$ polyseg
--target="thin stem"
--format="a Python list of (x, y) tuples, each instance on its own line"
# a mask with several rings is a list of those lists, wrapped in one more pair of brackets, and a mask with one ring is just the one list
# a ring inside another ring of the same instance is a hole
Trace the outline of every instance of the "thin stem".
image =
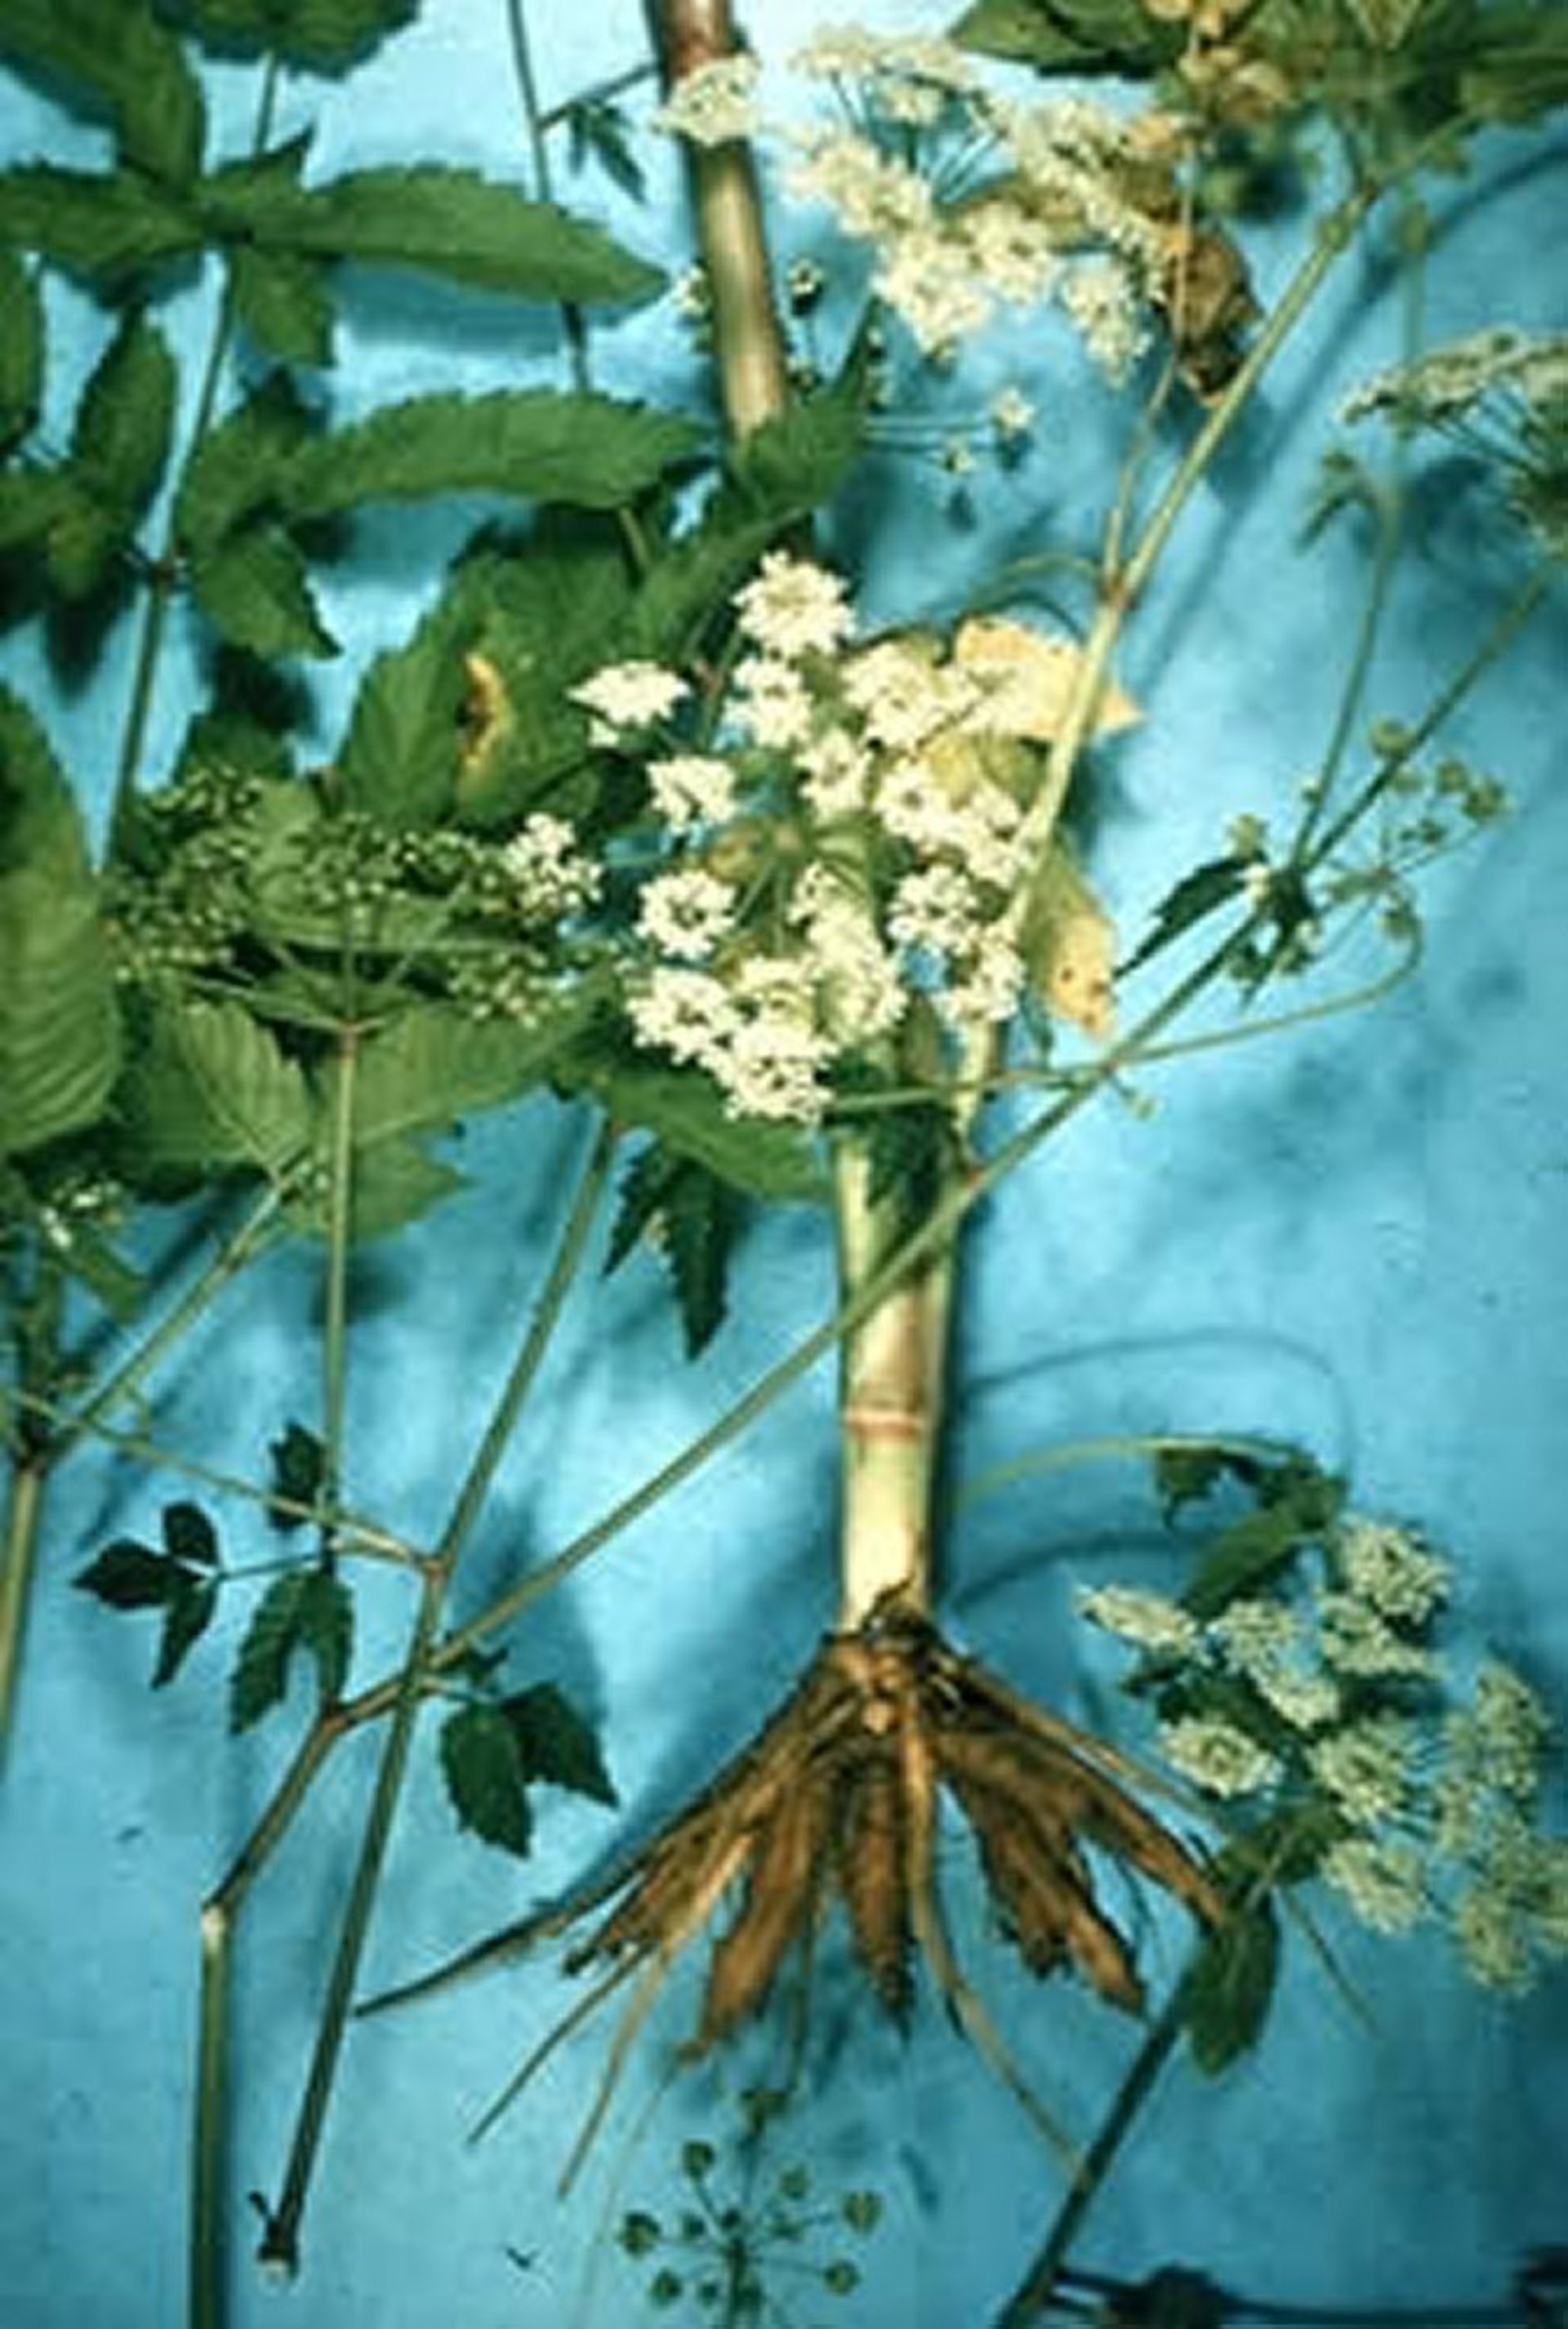
[[(120, 832), (138, 780), (151, 710), (152, 697), (172, 600), (179, 581), (178, 544), (171, 518), (161, 555), (150, 562), (148, 591), (118, 759), (110, 823), (111, 845)], [(197, 397), (186, 460), (187, 466), (210, 429), (232, 334), (232, 303), (226, 286), (220, 298)], [(251, 156), (261, 154), (270, 135), (282, 68), (274, 55), (263, 66), (251, 137)]]
[(1186, 2020), (1184, 1986), (1178, 1984), (1134, 2058), (1072, 2182), (1039, 2252), (1015, 2293), (997, 2315), (993, 2329), (1024, 2329), (1043, 2316), (1051, 2304), (1072, 2247), (1125, 2141), (1179, 2040)]
[[(346, 1416), (348, 1340), (348, 1288), (354, 1173), (354, 1136), (358, 1037), (353, 1025), (341, 1026), (332, 1078), (333, 1103), (322, 1356), (323, 1438), (320, 1486), (322, 1503), (335, 1505), (341, 1494)], [(319, 1554), (324, 1567), (332, 1567), (335, 1549), (330, 1525), (322, 1525)]]
[[(268, 2211), (259, 2257), (292, 2276), (298, 2268), (300, 2230), (386, 1854), (447, 1593), (581, 1265), (610, 1169), (615, 1135), (607, 1125), (598, 1135), (527, 1333), (455, 1502), (437, 1554), (425, 1570), (418, 1615), (393, 1697), (392, 1715), (345, 1909), (278, 2205)], [(340, 1708), (337, 1720), (344, 1728), (355, 1717)]]
[(299, 2231), (347, 2023), (359, 1966), (402, 1784), (421, 1695), (425, 1662), (439, 1623), (444, 1579), (433, 1570), (428, 1573), (362, 1840), (278, 2206), (268, 2211), (258, 2257), (293, 2277), (299, 2266)]
[(42, 1453), (19, 1457), (13, 1465), (8, 1484), (3, 1565), (0, 1569), (0, 1759), (6, 1752), (22, 1658), (32, 1580), (36, 1562), (48, 1464)]
[[(524, 0), (505, 0), (512, 57), (528, 131), (535, 196), (542, 203), (553, 200), (553, 176), (546, 131), (546, 118), (540, 103)], [(581, 393), (590, 387), (587, 323), (581, 307), (571, 302), (562, 302), (560, 307), (573, 385)]]
[(82, 1437), (99, 1430), (102, 1419), (135, 1391), (167, 1351), (179, 1341), (225, 1286), (245, 1268), (277, 1232), (285, 1191), (280, 1185), (269, 1187), (246, 1219), (219, 1249), (162, 1320), (82, 1405), (64, 1418), (52, 1437), (50, 1453), (52, 1463)]
[(222, 2329), (226, 2316), (223, 2148), (228, 2112), (229, 2002), (233, 1931), (247, 1893), (292, 1824), (326, 1756), (343, 1732), (342, 1721), (329, 1713), (319, 1716), (302, 1741), (282, 1782), (221, 1883), (202, 1906), (197, 2068), (191, 2150), (191, 2210), (187, 2268), (190, 2329)]

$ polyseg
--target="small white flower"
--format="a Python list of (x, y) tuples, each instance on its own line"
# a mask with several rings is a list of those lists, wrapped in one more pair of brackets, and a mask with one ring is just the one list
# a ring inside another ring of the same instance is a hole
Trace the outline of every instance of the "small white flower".
[(579, 853), (575, 831), (567, 822), (542, 811), (530, 816), (502, 850), (502, 861), (517, 886), (519, 908), (527, 916), (559, 916), (581, 910), (597, 897), (602, 882), (602, 869)]
[(794, 1015), (765, 1012), (739, 1029), (713, 1070), (725, 1094), (728, 1111), (734, 1115), (815, 1125), (820, 1118), (828, 1096), (818, 1077), (828, 1053), (827, 1046), (813, 1029)]
[(1421, 1920), (1428, 1907), (1419, 1855), (1412, 1847), (1357, 1836), (1337, 1842), (1324, 1856), (1320, 1871), (1327, 1881), (1343, 1893), (1360, 1921), (1375, 1930), (1390, 1934), (1406, 1931)]
[(854, 619), (841, 580), (818, 564), (776, 551), (764, 557), (758, 575), (739, 592), (736, 601), (741, 631), (768, 655), (790, 664), (809, 654), (830, 654), (854, 633)]
[(705, 957), (734, 924), (735, 893), (730, 885), (706, 871), (695, 868), (671, 872), (648, 882), (639, 900), (638, 931), (652, 946), (680, 961), (695, 962)]
[(1410, 1530), (1358, 1516), (1347, 1516), (1337, 1533), (1337, 1547), (1349, 1589), (1391, 1621), (1419, 1625), (1446, 1598), (1449, 1584), (1448, 1565), (1427, 1551)]
[(1133, 278), (1125, 264), (1108, 257), (1072, 262), (1064, 272), (1060, 293), (1061, 304), (1078, 331), (1090, 355), (1111, 384), (1120, 384), (1148, 342)]
[(812, 699), (792, 665), (770, 655), (752, 655), (741, 661), (732, 676), (738, 700), (731, 704), (735, 725), (759, 747), (787, 750), (807, 742), (811, 733), (813, 719)]
[(989, 418), (997, 438), (1005, 444), (1013, 444), (1029, 435), (1036, 417), (1035, 407), (1016, 385), (1007, 385), (994, 395), (989, 405)]
[(595, 714), (590, 740), (596, 744), (614, 744), (623, 733), (638, 731), (665, 718), (689, 692), (685, 680), (655, 662), (632, 660), (604, 667), (569, 691), (570, 699)]
[(661, 966), (632, 995), (628, 1008), (634, 1031), (642, 1045), (665, 1051), (677, 1061), (698, 1063), (712, 1070), (741, 1023), (736, 1004), (721, 980), (707, 972)]
[(654, 117), (654, 127), (706, 149), (755, 135), (760, 125), (757, 99), (760, 68), (754, 56), (737, 52), (698, 66), (681, 79), (665, 105)]
[(978, 899), (968, 877), (955, 867), (939, 863), (905, 876), (894, 892), (887, 925), (890, 937), (900, 946), (948, 956), (966, 954), (977, 941), (979, 927)]
[(802, 793), (813, 815), (825, 824), (854, 815), (865, 806), (872, 763), (870, 754), (842, 729), (829, 729), (799, 748), (796, 754), (797, 764), (803, 773)]
[(1278, 1759), (1239, 1729), (1217, 1718), (1188, 1717), (1161, 1724), (1157, 1734), (1160, 1749), (1170, 1764), (1206, 1791), (1223, 1797), (1254, 1793), (1276, 1782), (1281, 1770)]
[(1209, 1633), (1219, 1642), (1232, 1664), (1250, 1677), (1270, 1668), (1289, 1653), (1299, 1638), (1299, 1622), (1293, 1612), (1280, 1602), (1259, 1597), (1244, 1597), (1233, 1601), (1210, 1622)]
[(1191, 1614), (1165, 1595), (1138, 1589), (1110, 1586), (1098, 1589), (1079, 1589), (1074, 1598), (1079, 1613), (1100, 1627), (1146, 1649), (1185, 1655), (1196, 1647), (1200, 1630)]
[(1395, 1816), (1408, 1798), (1410, 1765), (1415, 1741), (1412, 1726), (1395, 1716), (1384, 1716), (1352, 1724), (1318, 1741), (1308, 1752), (1312, 1771), (1347, 1818), (1366, 1828)]
[(702, 824), (723, 822), (733, 811), (735, 785), (734, 772), (727, 761), (712, 756), (687, 754), (671, 756), (650, 763), (647, 771), (655, 808), (672, 832), (682, 833)]

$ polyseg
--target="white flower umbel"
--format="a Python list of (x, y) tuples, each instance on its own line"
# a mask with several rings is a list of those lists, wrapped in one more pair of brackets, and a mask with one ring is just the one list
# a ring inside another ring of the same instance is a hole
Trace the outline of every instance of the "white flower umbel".
[(633, 1031), (641, 1045), (666, 1052), (676, 1062), (696, 1064), (713, 1071), (739, 1027), (741, 1015), (731, 993), (719, 977), (702, 970), (661, 966), (631, 993), (628, 1007)]
[(1281, 1772), (1278, 1759), (1243, 1731), (1219, 1718), (1186, 1717), (1161, 1724), (1157, 1734), (1160, 1749), (1169, 1762), (1205, 1792), (1226, 1797), (1255, 1793), (1275, 1783)]
[(1348, 1820), (1368, 1829), (1395, 1816), (1408, 1801), (1416, 1737), (1412, 1725), (1395, 1716), (1385, 1715), (1348, 1725), (1317, 1743), (1309, 1750), (1309, 1764), (1316, 1777)]
[(812, 1125), (819, 1121), (829, 1095), (820, 1078), (831, 1054), (830, 1043), (794, 1014), (765, 1011), (740, 1028), (713, 1069), (732, 1115)]
[(580, 853), (575, 830), (565, 821), (543, 812), (532, 814), (502, 850), (502, 860), (516, 886), (518, 910), (528, 919), (557, 919), (582, 910), (598, 896), (602, 882), (602, 869)]
[(1393, 1524), (1352, 1515), (1343, 1521), (1336, 1541), (1347, 1587), (1388, 1620), (1421, 1624), (1446, 1598), (1450, 1579), (1449, 1565), (1425, 1549), (1414, 1532)]
[(730, 710), (734, 724), (743, 736), (761, 748), (786, 750), (806, 744), (812, 733), (814, 701), (793, 665), (777, 656), (758, 655), (744, 658), (735, 668)]
[(1078, 1612), (1102, 1629), (1148, 1651), (1188, 1654), (1196, 1647), (1200, 1629), (1191, 1614), (1169, 1598), (1156, 1592), (1132, 1588), (1110, 1586), (1097, 1589), (1080, 1589), (1074, 1596)]
[(790, 665), (811, 654), (830, 655), (854, 634), (855, 621), (841, 579), (818, 564), (776, 551), (764, 557), (758, 575), (739, 592), (735, 600), (740, 631), (767, 655)]
[(732, 885), (701, 868), (676, 870), (656, 877), (644, 887), (639, 902), (638, 928), (641, 936), (658, 951), (682, 963), (701, 961), (733, 928), (736, 900)]
[(654, 118), (655, 127), (705, 149), (755, 136), (761, 125), (757, 99), (760, 73), (756, 58), (744, 52), (711, 60), (685, 75)]
[(735, 794), (735, 773), (728, 762), (719, 757), (694, 754), (673, 755), (649, 763), (647, 773), (654, 806), (664, 823), (675, 833), (685, 833), (701, 825), (723, 823), (733, 811)]
[(982, 926), (979, 901), (974, 886), (959, 868), (940, 863), (905, 876), (896, 888), (888, 917), (888, 935), (900, 946), (949, 957), (968, 954), (978, 941)]
[(814, 817), (828, 824), (857, 814), (866, 804), (873, 763), (871, 753), (844, 729), (832, 728), (821, 732), (798, 748), (795, 755), (802, 795)]
[(1321, 1872), (1327, 1882), (1342, 1894), (1356, 1917), (1372, 1929), (1390, 1935), (1410, 1930), (1427, 1912), (1429, 1904), (1423, 1883), (1421, 1856), (1412, 1845), (1358, 1835), (1346, 1838), (1331, 1846), (1321, 1862)]
[(631, 660), (603, 667), (569, 691), (570, 699), (595, 715), (590, 738), (595, 744), (615, 744), (625, 735), (638, 733), (665, 718), (690, 693), (686, 681), (656, 662)]

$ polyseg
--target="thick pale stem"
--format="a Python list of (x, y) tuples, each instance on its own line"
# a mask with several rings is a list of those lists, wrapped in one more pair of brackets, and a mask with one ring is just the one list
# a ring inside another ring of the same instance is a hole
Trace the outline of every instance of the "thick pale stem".
[[(923, 1610), (930, 1598), (930, 1506), (940, 1419), (953, 1250), (951, 1244), (914, 1267), (845, 1338), (841, 1352), (840, 1407), (843, 1466), (841, 1626), (855, 1628), (890, 1594)], [(875, 1276), (893, 1243), (885, 1209), (869, 1201), (869, 1160), (858, 1147), (845, 1146), (835, 1164), (841, 1287), (847, 1300)]]
[[(788, 399), (787, 368), (777, 314), (754, 164), (744, 143), (733, 141), (716, 147), (687, 149), (702, 255), (710, 297), (715, 361), (729, 428), (737, 437), (748, 434), (781, 410)], [(666, 87), (673, 87), (691, 73), (733, 53), (737, 46), (730, 0), (660, 0), (650, 9)]]

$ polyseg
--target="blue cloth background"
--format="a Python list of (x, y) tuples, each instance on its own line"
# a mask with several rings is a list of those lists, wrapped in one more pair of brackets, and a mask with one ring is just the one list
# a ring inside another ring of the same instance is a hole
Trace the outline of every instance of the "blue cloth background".
[[(957, 1353), (959, 1477), (1061, 1438), (1121, 1429), (1255, 1429), (1299, 1437), (1353, 1476), (1362, 1507), (1421, 1521), (1461, 1565), (1463, 1627), (1568, 1702), (1561, 1437), (1568, 1407), (1568, 953), (1562, 627), (1548, 618), (1460, 720), (1451, 740), (1509, 783), (1517, 814), (1430, 884), (1431, 960), (1376, 1013), (1149, 1073), (1152, 1121), (1103, 1102), (992, 1202), (973, 1241)], [(228, 1740), (214, 1640), (171, 1693), (149, 1699), (145, 1635), (65, 1589), (71, 1570), (110, 1533), (147, 1527), (165, 1490), (121, 1461), (73, 1464), (55, 1499), (0, 1828), (1, 2315), (10, 2329), (167, 2329), (182, 2316), (184, 2125), (194, 2028), (196, 1909), (282, 1768), (289, 1722)], [(769, 2058), (680, 2081), (649, 2111), (692, 2004), (677, 1977), (594, 2169), (569, 2204), (553, 2198), (554, 2170), (602, 2062), (604, 2032), (572, 2042), (484, 2148), (464, 2152), (462, 2130), (568, 1996), (548, 1962), (515, 1969), (352, 2033), (293, 2292), (269, 2290), (249, 2267), (242, 2192), (276, 2186), (374, 1749), (364, 1737), (339, 1757), (241, 1928), (236, 2029), (234, 2329), (553, 2329), (578, 2317), (584, 2258), (622, 2206), (677, 2207), (675, 2154)], [(1392, 1945), (1335, 1924), (1336, 1949), (1370, 2017), (1359, 2022), (1299, 1938), (1262, 2055), (1214, 2085), (1176, 2070), (1147, 2115), (1079, 2256), (1132, 2277), (1180, 2258), (1237, 2287), (1309, 2304), (1495, 2300), (1526, 2246), (1568, 2237), (1568, 1983), (1515, 2006), (1477, 1994), (1436, 1938)], [(1364, 570), (1349, 533), (1303, 557), (1293, 542), (1336, 395), (1397, 344), (1383, 272), (1354, 257), (1186, 520), (1177, 552), (1132, 634), (1121, 673), (1153, 716), (1115, 750), (1096, 877), (1129, 929), (1238, 811), (1284, 800), (1327, 733)], [(834, 1609), (832, 1381), (822, 1368), (741, 1445), (544, 1608), (512, 1655), (518, 1681), (554, 1674), (601, 1718), (629, 1826), (638, 1833), (704, 1780), (788, 1685)], [(1010, 2290), (1056, 2202), (1060, 2176), (1007, 2098), (928, 2001), (908, 2044), (880, 2025), (829, 1951), (817, 2000), (835, 2064), (780, 2140), (832, 2189), (874, 2184), (889, 2211), (857, 2298), (798, 2305), (877, 2329), (970, 2329)], [(468, 1134), (476, 1192), (364, 1261), (351, 1390), (350, 1493), (411, 1534), (433, 1530), (505, 1362), (582, 1126), (544, 1103)], [(477, 1550), (473, 1589), (553, 1548), (664, 1458), (820, 1314), (831, 1287), (825, 1223), (794, 1213), (761, 1226), (739, 1271), (737, 1316), (701, 1363), (684, 1368), (655, 1272), (634, 1266), (575, 1309)], [(961, 410), (1016, 372), (1043, 407), (1033, 457), (1011, 477), (982, 467), (960, 516), (935, 467), (884, 463), (844, 522), (883, 616), (950, 608), (989, 560), (1086, 521), (1118, 423), (1067, 358), (1047, 377), (1019, 329), (1001, 335), (950, 393)], [(948, 1554), (945, 1612), (958, 1637), (1069, 1711), (1105, 1705), (1110, 1670), (1068, 1617), (1072, 1577), (1167, 1574), (1132, 1476), (1094, 1466), (963, 1508)], [(500, 1), (428, 0), (420, 23), (346, 86), (292, 85), (280, 127), (316, 123), (316, 171), (417, 155), (507, 170), (524, 166)], [(551, 1798), (526, 1869), (455, 1836), (430, 1753), (411, 1785), (367, 1959), (372, 1988), (401, 1977), (571, 1881), (623, 1832), (594, 1807)], [(299, 1254), (240, 1289), (153, 1395), (156, 1434), (241, 1470), (314, 1395), (313, 1267)], [(1481, 178), (1445, 190), (1431, 336), (1498, 321), (1560, 326), (1563, 154), (1497, 140)], [(379, 280), (355, 291), (335, 390), (345, 410), (401, 390), (562, 374), (549, 318)], [(1087, 2134), (1136, 2039), (1075, 1987), (1019, 1977), (971, 1917), (965, 1950), (1025, 2068), (1073, 2129)], [(1370, 709), (1417, 712), (1509, 572), (1496, 550), (1476, 573), (1463, 503), (1422, 502), (1432, 559), (1404, 578)], [(367, 520), (328, 598), (351, 664), (405, 630), (474, 512)], [(18, 634), (0, 644), (5, 677), (44, 705), (60, 750), (102, 802), (130, 663), (128, 625), (90, 689), (61, 694)], [(535, 10), (547, 102), (642, 53), (638, 7)], [(692, 359), (663, 306), (595, 335), (601, 382), (657, 400), (687, 392)], [(642, 249), (680, 260), (685, 231), (670, 156), (639, 212), (593, 179), (562, 187)], [(7, 83), (3, 143), (15, 156), (93, 156), (98, 140)], [(591, 2292), (600, 2324), (643, 2318), (642, 2278), (606, 2247)], [(751, 31), (770, 55), (811, 29), (800, 0), (753, 0)], [(159, 693), (154, 768), (167, 759), (194, 686), (190, 661)], [(393, 1653), (401, 1602), (369, 1597), (363, 1672)], [(238, 151), (250, 83), (229, 70), (213, 78)], [(937, 27), (948, 8), (883, 0), (868, 22)], [(330, 669), (316, 690), (325, 755), (345, 698)], [(61, 297), (58, 315), (83, 349), (101, 326), (83, 302)], [(194, 372), (207, 291), (174, 319)], [(1290, 263), (1284, 231), (1259, 260), (1266, 293)], [(1176, 1967), (1178, 1934), (1152, 1937), (1154, 1977)], [(817, 231), (797, 216), (779, 238), (788, 257)]]

